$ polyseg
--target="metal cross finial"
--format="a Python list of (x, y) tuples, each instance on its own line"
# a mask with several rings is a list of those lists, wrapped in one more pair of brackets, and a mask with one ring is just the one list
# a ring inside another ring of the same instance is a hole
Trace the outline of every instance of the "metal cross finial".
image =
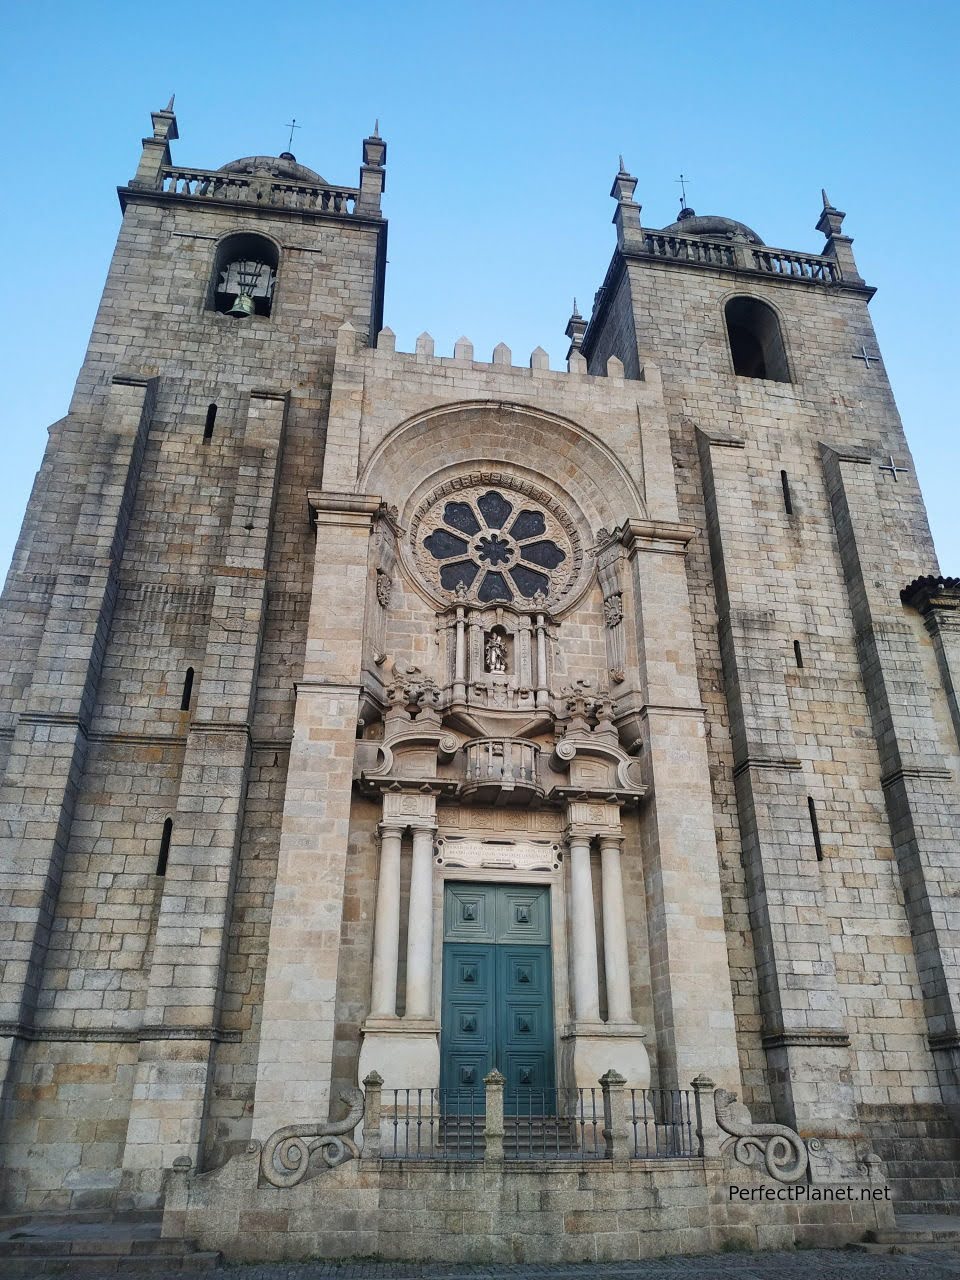
[(294, 130), (297, 128), (301, 128), (303, 126), (298, 125), (294, 116), (294, 118), (284, 127), (289, 127), (290, 131), (287, 150), (288, 152), (292, 151), (292, 146)]
[(887, 456), (889, 457), (888, 464), (881, 464), (879, 468), (880, 472), (888, 471), (892, 474), (895, 482), (898, 482), (898, 473), (908, 473), (909, 469), (905, 467), (901, 468), (896, 465), (891, 454)]
[(686, 198), (685, 183), (691, 180), (681, 173), (678, 179), (674, 180), (681, 185), (681, 208), (686, 208)]
[(865, 367), (868, 371), (872, 362), (881, 363), (879, 355), (871, 355), (866, 352), (865, 346), (861, 346), (861, 352), (853, 354), (851, 358), (860, 359), (864, 361)]

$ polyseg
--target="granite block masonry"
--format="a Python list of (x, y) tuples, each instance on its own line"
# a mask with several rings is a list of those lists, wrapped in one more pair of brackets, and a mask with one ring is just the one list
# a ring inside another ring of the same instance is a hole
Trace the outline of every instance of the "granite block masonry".
[[(718, 1246), (762, 1225), (717, 1204), (740, 1138), (710, 1129), (708, 1093), (737, 1094), (751, 1131), (788, 1132), (803, 1152), (804, 1185), (881, 1185), (878, 1151), (900, 1207), (937, 1207), (924, 1161), (954, 1161), (960, 1084), (956, 880), (960, 865), (957, 579), (942, 578), (842, 212), (823, 195), (821, 252), (777, 250), (743, 222), (684, 210), (670, 227), (646, 229), (629, 172), (614, 176), (616, 247), (588, 318), (573, 307), (566, 369), (554, 370), (541, 346), (521, 365), (503, 342), (481, 361), (468, 337), (441, 354), (427, 332), (405, 353), (384, 323), (386, 142), (364, 138), (358, 186), (331, 183), (287, 153), (192, 169), (173, 163), (174, 107), (155, 113), (134, 177), (120, 189), (121, 231), (72, 403), (51, 434), (0, 605), (0, 1017), (3, 1203), (20, 1211), (168, 1206), (168, 1230), (263, 1209), (265, 1224), (233, 1256), (282, 1257), (287, 1220), (314, 1250), (401, 1256), (415, 1232), (437, 1259), (511, 1258), (525, 1233), (563, 1260)], [(825, 1205), (781, 1219), (769, 1240), (853, 1240), (871, 1215)], [(308, 1190), (263, 1183), (256, 1161), (272, 1140), (288, 1161), (311, 1160)], [(415, 1171), (383, 1159), (387, 1141), (415, 1118), (436, 1128)], [(290, 1131), (337, 1125), (331, 1170)], [(581, 1183), (587, 1111), (603, 1093), (596, 1165)], [(371, 1080), (383, 1095), (350, 1130), (344, 1101)], [(338, 1206), (327, 1236), (306, 1225), (320, 1188)], [(458, 1172), (453, 1155), (489, 1144), (486, 1156)], [(533, 1166), (513, 1168), (525, 1132)], [(662, 1146), (639, 1155), (643, 1126)]]

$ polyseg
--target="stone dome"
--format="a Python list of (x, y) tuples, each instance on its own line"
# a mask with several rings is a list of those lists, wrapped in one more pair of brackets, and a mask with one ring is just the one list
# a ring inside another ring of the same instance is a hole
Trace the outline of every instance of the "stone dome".
[(719, 216), (699, 216), (692, 210), (684, 209), (677, 221), (662, 229), (660, 233), (687, 236), (707, 236), (713, 238), (724, 238), (742, 240), (758, 245), (763, 244), (761, 237), (752, 229), (739, 221)]
[(292, 153), (285, 152), (276, 157), (259, 155), (239, 158), (220, 167), (219, 172), (254, 175), (261, 174), (292, 181), (325, 185), (325, 181), (318, 173), (298, 163)]

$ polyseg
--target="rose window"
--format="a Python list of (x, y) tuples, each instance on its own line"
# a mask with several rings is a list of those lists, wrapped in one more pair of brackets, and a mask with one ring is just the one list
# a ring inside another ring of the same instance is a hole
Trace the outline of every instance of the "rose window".
[(474, 492), (459, 490), (455, 498), (441, 499), (424, 518), (416, 543), (416, 557), (421, 569), (447, 593), (465, 591), (482, 603), (527, 601), (540, 594), (546, 598), (559, 596), (569, 584), (574, 568), (574, 550), (569, 531), (557, 514), (524, 493), (479, 488)]

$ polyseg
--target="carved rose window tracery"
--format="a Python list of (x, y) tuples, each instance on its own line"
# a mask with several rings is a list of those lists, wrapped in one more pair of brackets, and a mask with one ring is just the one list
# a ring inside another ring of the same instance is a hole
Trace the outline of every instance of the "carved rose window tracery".
[(415, 550), (421, 569), (447, 593), (465, 590), (483, 603), (526, 601), (536, 596), (555, 597), (568, 585), (574, 565), (571, 538), (556, 515), (533, 502), (528, 494), (479, 487), (475, 492), (462, 492), (455, 498), (438, 502), (425, 516)]

